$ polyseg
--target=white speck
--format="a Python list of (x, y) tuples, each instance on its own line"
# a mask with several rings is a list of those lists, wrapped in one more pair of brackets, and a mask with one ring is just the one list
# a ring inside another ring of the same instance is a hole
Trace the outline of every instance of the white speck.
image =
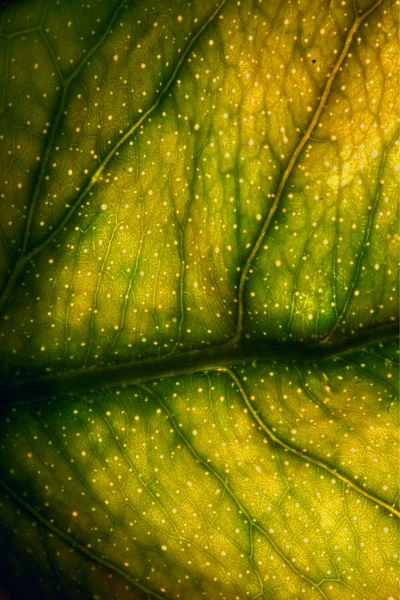
[(254, 145), (254, 141), (253, 140), (249, 140), (249, 145), (252, 146)]
[(104, 204), (101, 206), (102, 210), (106, 210), (107, 209), (107, 205), (105, 204)]
[(166, 545), (162, 545), (161, 548), (164, 552), (165, 551), (167, 550), (167, 546)]
[(281, 261), (279, 260), (278, 259), (275, 263), (276, 266), (280, 267), (281, 265)]
[(214, 42), (211, 38), (208, 43), (211, 47), (212, 46), (214, 45)]
[(71, 169), (69, 169), (68, 174), (70, 177), (73, 173), (73, 170)]
[(308, 317), (309, 320), (312, 320), (314, 316), (313, 314), (309, 314)]
[(115, 62), (117, 62), (119, 58), (119, 57), (116, 53), (113, 58)]

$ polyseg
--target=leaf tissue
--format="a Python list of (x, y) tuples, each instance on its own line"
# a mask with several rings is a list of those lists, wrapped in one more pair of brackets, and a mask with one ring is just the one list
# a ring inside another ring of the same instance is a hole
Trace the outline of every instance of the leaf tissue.
[(232, 600), (399, 600), (398, 268), (398, 3), (390, 0), (10, 0), (0, 6), (0, 582), (0, 597), (13, 599)]

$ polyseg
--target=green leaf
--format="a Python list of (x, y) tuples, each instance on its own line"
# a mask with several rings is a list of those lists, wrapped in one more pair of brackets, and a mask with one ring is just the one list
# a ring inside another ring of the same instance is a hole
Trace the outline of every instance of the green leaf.
[(0, 8), (0, 287), (0, 420), (1, 595), (13, 598), (256, 599), (394, 600), (398, 595), (399, 450), (398, 445), (398, 162), (397, 15), (394, 2), (308, 0), (304, 3), (253, 1), (142, 2), (106, 0), (85, 4), (72, 0), (9, 2)]

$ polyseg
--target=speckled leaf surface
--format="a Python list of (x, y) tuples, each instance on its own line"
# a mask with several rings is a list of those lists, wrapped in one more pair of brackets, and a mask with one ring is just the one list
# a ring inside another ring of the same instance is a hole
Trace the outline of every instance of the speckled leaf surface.
[(8, 598), (183, 599), (392, 600), (399, 599), (398, 350), (398, 8), (395, 2), (305, 0), (270, 2), (264, 0), (174, 1), (11, 1), (0, 7), (0, 450), (1, 593)]

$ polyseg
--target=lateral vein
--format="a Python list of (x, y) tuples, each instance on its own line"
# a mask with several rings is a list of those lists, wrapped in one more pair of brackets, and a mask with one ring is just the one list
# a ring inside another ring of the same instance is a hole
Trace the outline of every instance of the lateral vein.
[(261, 429), (266, 433), (270, 440), (278, 445), (283, 449), (298, 457), (302, 460), (313, 464), (323, 469), (333, 476), (341, 480), (342, 482), (356, 491), (372, 502), (379, 505), (390, 513), (400, 518), (400, 511), (378, 497), (364, 489), (353, 481), (348, 477), (328, 465), (323, 461), (314, 457), (308, 453), (304, 453), (291, 446), (279, 438), (262, 419), (259, 414), (252, 405), (249, 399), (242, 383), (235, 373), (228, 366), (217, 370), (227, 373), (237, 387), (247, 408)]
[(325, 85), (321, 98), (306, 130), (294, 150), (288, 164), (283, 173), (278, 183), (273, 202), (268, 214), (264, 221), (261, 230), (241, 272), (239, 284), (238, 297), (238, 316), (236, 333), (233, 339), (236, 342), (240, 340), (243, 328), (244, 312), (244, 296), (248, 275), (252, 264), (260, 248), (262, 243), (280, 203), (286, 184), (291, 175), (299, 157), (304, 147), (316, 126), (321, 115), (326, 105), (334, 82), (340, 69), (342, 64), (346, 57), (354, 36), (358, 28), (366, 19), (382, 2), (382, 0), (378, 0), (373, 6), (359, 17), (356, 17), (350, 29), (338, 58), (334, 65)]
[[(88, 182), (74, 201), (70, 203), (70, 207), (63, 217), (45, 239), (28, 252), (28, 243), (30, 235), (30, 229), (36, 204), (45, 174), (45, 165), (41, 168), (38, 182), (35, 189), (27, 220), (23, 243), (23, 251), (0, 296), (0, 313), (4, 307), (15, 285), (30, 261), (52, 242), (57, 235), (61, 232), (73, 216), (84, 199), (101, 177), (106, 167), (121, 147), (151, 115), (156, 109), (173, 84), (177, 75), (193, 46), (222, 9), (227, 0), (222, 0), (211, 15), (198, 30), (188, 43), (172, 73), (154, 102), (148, 109), (117, 141), (108, 152), (101, 163), (90, 177)], [(63, 112), (63, 108), (70, 82), (75, 78), (79, 71), (77, 68), (66, 80), (67, 84), (62, 91), (60, 106), (47, 144), (43, 163), (47, 165)], [(119, 6), (125, 6), (125, 0)], [(117, 18), (114, 14), (112, 22)], [(109, 25), (106, 34), (111, 29)], [(85, 64), (87, 59), (86, 55)]]
[(27, 502), (7, 484), (4, 480), (0, 479), (0, 485), (9, 496), (23, 508), (42, 525), (54, 533), (72, 547), (88, 557), (95, 562), (107, 569), (112, 571), (145, 593), (151, 598), (158, 600), (167, 600), (165, 595), (161, 596), (135, 580), (135, 579), (110, 561), (97, 555), (92, 551), (81, 544), (70, 535), (66, 533), (44, 517), (33, 507)]

